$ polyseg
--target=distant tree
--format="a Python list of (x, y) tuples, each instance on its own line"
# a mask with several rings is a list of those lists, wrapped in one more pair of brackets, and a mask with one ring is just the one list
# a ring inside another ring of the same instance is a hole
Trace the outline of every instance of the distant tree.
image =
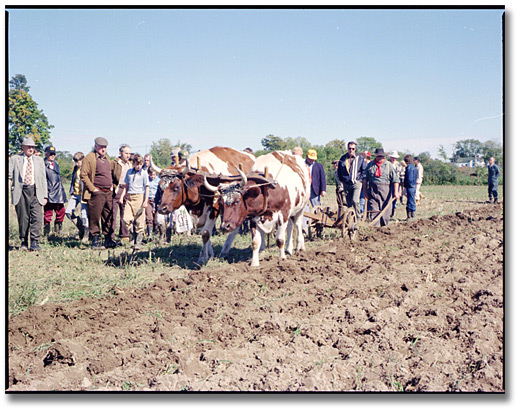
[(449, 160), (449, 158), (445, 149), (443, 145), (440, 145), (438, 149), (439, 156), (444, 160), (442, 161), (448, 162)]
[(270, 152), (278, 150), (284, 150), (288, 149), (288, 145), (286, 141), (280, 137), (275, 135), (269, 134), (261, 140), (261, 143), (264, 148), (264, 150)]
[(375, 139), (376, 138), (363, 136), (356, 139), (357, 147), (357, 151), (360, 152), (365, 151), (374, 152), (376, 148), (383, 148), (383, 144), (379, 142)]
[(50, 140), (50, 130), (54, 126), (49, 124), (46, 115), (39, 109), (37, 104), (28, 92), (29, 88), (25, 76), (19, 74), (10, 81), (10, 89), (8, 97), (9, 110), (8, 111), (8, 139), (9, 143), (8, 152), (9, 155), (15, 154), (21, 150), (21, 143), (25, 137), (32, 137), (36, 145), (38, 150), (42, 151), (45, 146), (49, 144)]
[(72, 176), (73, 166), (74, 168), (73, 156), (70, 152), (66, 151), (57, 151), (55, 159), (59, 166), (61, 176), (65, 179), (70, 180)]
[(170, 140), (166, 138), (163, 138), (156, 142), (152, 142), (151, 148), (149, 152), (152, 156), (154, 163), (158, 166), (162, 168), (169, 166), (171, 163), (171, 151), (174, 146), (172, 144)]
[(483, 143), (482, 148), (482, 158), (487, 162), (490, 157), (494, 157), (497, 164), (503, 164), (503, 146), (496, 142), (490, 140)]
[(479, 140), (473, 139), (464, 139), (466, 140), (457, 141), (454, 147), (454, 153), (452, 159), (454, 162), (460, 158), (475, 157), (479, 158), (482, 157), (483, 149), (483, 144)]
[(174, 147), (178, 147), (181, 149), (181, 153), (187, 151), (189, 155), (190, 154), (193, 148), (192, 145), (188, 144), (189, 143), (181, 142), (179, 139)]
[(340, 152), (346, 152), (346, 144), (345, 140), (335, 139), (330, 141), (324, 146), (332, 148)]

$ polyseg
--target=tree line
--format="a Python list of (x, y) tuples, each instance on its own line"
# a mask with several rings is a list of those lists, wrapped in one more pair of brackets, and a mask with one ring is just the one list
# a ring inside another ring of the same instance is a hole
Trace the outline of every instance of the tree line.
[[(454, 164), (462, 160), (479, 159), (486, 161), (493, 155), (498, 165), (503, 168), (503, 148), (501, 144), (491, 141), (482, 142), (475, 139), (465, 139), (455, 142), (452, 155), (448, 156), (445, 148), (441, 145), (438, 152), (442, 160), (431, 158), (429, 151), (416, 154), (408, 151), (399, 153), (401, 159), (407, 154), (418, 156), (424, 168), (424, 184), (445, 185), (487, 184), (487, 167), (458, 167)], [(22, 139), (27, 136), (32, 137), (39, 151), (43, 152), (45, 148), (51, 144), (51, 129), (55, 127), (50, 124), (45, 114), (38, 106), (29, 93), (30, 89), (24, 75), (18, 73), (9, 81), (8, 110), (8, 156), (21, 152)], [(323, 145), (314, 145), (303, 137), (282, 137), (270, 134), (261, 139), (262, 149), (253, 152), (257, 156), (277, 150), (291, 150), (298, 145), (302, 148), (305, 156), (309, 149), (316, 149), (319, 161), (325, 168), (328, 184), (335, 184), (334, 170), (332, 161), (340, 158), (346, 151), (347, 140), (334, 139)], [(166, 137), (152, 143), (150, 150), (154, 161), (160, 167), (165, 167), (171, 164), (171, 150), (176, 147), (189, 154), (194, 153), (191, 145), (180, 141), (174, 144)], [(70, 179), (73, 167), (72, 153), (65, 151), (58, 151), (56, 156), (63, 178)], [(383, 148), (382, 143), (372, 137), (362, 136), (355, 139), (358, 152), (365, 151), (373, 152), (378, 148)], [(499, 182), (501, 184), (504, 179), (501, 175)]]

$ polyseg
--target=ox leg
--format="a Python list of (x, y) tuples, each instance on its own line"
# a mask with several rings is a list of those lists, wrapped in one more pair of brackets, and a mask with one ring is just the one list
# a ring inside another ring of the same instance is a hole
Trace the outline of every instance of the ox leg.
[(259, 266), (259, 254), (261, 243), (261, 234), (256, 226), (256, 225), (251, 224), (252, 244), (252, 248), (253, 252), (252, 256), (251, 265), (252, 267), (256, 267)]
[(204, 226), (201, 231), (202, 241), (203, 242), (201, 251), (199, 257), (198, 264), (202, 264), (207, 262), (214, 255), (210, 240), (211, 236), (215, 223), (215, 219), (208, 218)]
[(294, 221), (296, 228), (297, 235), (296, 242), (296, 250), (297, 252), (301, 251), (305, 251), (305, 246), (303, 230), (304, 218), (303, 214), (304, 210), (303, 209), (300, 213), (294, 216)]
[(229, 252), (233, 242), (236, 236), (240, 229), (240, 227), (236, 229), (229, 233), (223, 246), (220, 255), (220, 257), (225, 257)]
[(291, 217), (290, 216), (287, 226), (287, 240), (286, 247), (285, 251), (289, 254), (293, 255), (293, 236), (292, 238), (294, 226), (293, 218)]
[(277, 230), (276, 235), (276, 242), (279, 249), (280, 257), (282, 259), (286, 259), (285, 250), (285, 238), (288, 222), (284, 222), (286, 223), (281, 223)]

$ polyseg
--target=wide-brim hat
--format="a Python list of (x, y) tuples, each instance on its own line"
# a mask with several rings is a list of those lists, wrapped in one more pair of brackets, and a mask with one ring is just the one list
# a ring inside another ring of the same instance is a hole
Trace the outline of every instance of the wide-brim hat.
[(384, 152), (384, 149), (380, 148), (376, 148), (374, 154), (374, 156), (384, 156), (388, 155)]
[(31, 146), (36, 147), (36, 145), (31, 137), (25, 137), (23, 140), (21, 145), (24, 146)]
[(318, 159), (317, 158), (317, 154), (316, 150), (312, 149), (309, 149), (307, 152), (307, 158), (314, 160)]
[(391, 151), (389, 155), (390, 158), (394, 158), (398, 159), (399, 157), (399, 155), (397, 151), (395, 150), (393, 151)]

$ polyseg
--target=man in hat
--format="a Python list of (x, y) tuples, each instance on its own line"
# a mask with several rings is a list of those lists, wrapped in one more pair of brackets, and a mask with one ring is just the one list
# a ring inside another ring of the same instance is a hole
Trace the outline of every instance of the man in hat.
[(365, 159), (360, 155), (356, 153), (357, 143), (351, 140), (347, 145), (348, 151), (340, 159), (338, 165), (338, 177), (343, 185), (346, 197), (348, 207), (354, 207), (357, 217), (360, 218), (361, 216), (360, 197), (362, 189), (362, 180), (367, 165)]
[(46, 204), (48, 195), (46, 173), (43, 158), (34, 155), (36, 145), (31, 137), (25, 137), (22, 142), (22, 149), (23, 153), (20, 155), (13, 155), (9, 160), (9, 170), (8, 177), (12, 184), (11, 189), (12, 202), (15, 206), (19, 227), (19, 234), (21, 242), (20, 249), (26, 250), (29, 249), (29, 235), (30, 237), (30, 250), (35, 251), (41, 250), (38, 243), (40, 236), (42, 225), (42, 208)]
[(111, 169), (113, 181), (114, 195), (112, 206), (112, 223), (113, 227), (112, 240), (115, 240), (115, 231), (117, 227), (117, 222), (118, 210), (119, 212), (119, 234), (122, 244), (129, 244), (129, 232), (124, 220), (124, 211), (127, 199), (127, 195), (123, 196), (123, 201), (121, 202), (121, 196), (124, 190), (123, 187), (126, 174), (132, 167), (132, 164), (130, 160), (131, 152), (130, 145), (124, 144), (120, 146), (119, 151), (120, 155), (111, 164)]
[(310, 202), (312, 207), (316, 206), (321, 205), (321, 197), (326, 196), (326, 178), (324, 168), (322, 164), (317, 161), (317, 152), (313, 149), (308, 149), (307, 156), (305, 162), (310, 169), (311, 179), (311, 189)]
[[(87, 202), (89, 222), (89, 230), (92, 237), (92, 248), (97, 249), (112, 248), (117, 246), (112, 237), (113, 229), (112, 216), (113, 194), (113, 183), (110, 158), (106, 154), (108, 142), (104, 137), (99, 137), (95, 139), (94, 150), (85, 156), (81, 170), (80, 177), (84, 185), (83, 196), (83, 200)], [(104, 246), (100, 240), (100, 236), (101, 232), (105, 236)]]
[[(401, 185), (401, 181), (404, 180), (404, 175), (405, 169), (398, 160), (399, 156), (398, 152), (395, 150), (389, 153), (389, 161), (394, 167), (399, 178), (399, 189), (400, 197), (402, 194)], [(397, 207), (397, 204), (398, 200), (394, 200), (392, 206), (391, 218), (393, 218)]]
[(389, 222), (391, 210), (391, 206), (390, 202), (392, 198), (399, 199), (399, 178), (394, 168), (385, 158), (386, 154), (382, 148), (377, 148), (374, 154), (375, 159), (369, 163), (365, 171), (363, 182), (363, 188), (365, 197), (368, 201), (368, 205), (372, 212), (377, 213), (372, 216), (373, 219), (383, 212), (382, 216), (375, 225), (378, 226), (386, 226)]
[(56, 150), (54, 146), (48, 146), (45, 150), (45, 158), (44, 162), (46, 170), (47, 186), (48, 193), (47, 202), (44, 207), (44, 225), (43, 232), (44, 236), (48, 236), (50, 233), (50, 226), (54, 212), (56, 214), (55, 218), (54, 227), (55, 234), (61, 234), (63, 221), (65, 217), (65, 204), (67, 201), (65, 190), (61, 179), (61, 175), (58, 163), (55, 161), (56, 155)]

